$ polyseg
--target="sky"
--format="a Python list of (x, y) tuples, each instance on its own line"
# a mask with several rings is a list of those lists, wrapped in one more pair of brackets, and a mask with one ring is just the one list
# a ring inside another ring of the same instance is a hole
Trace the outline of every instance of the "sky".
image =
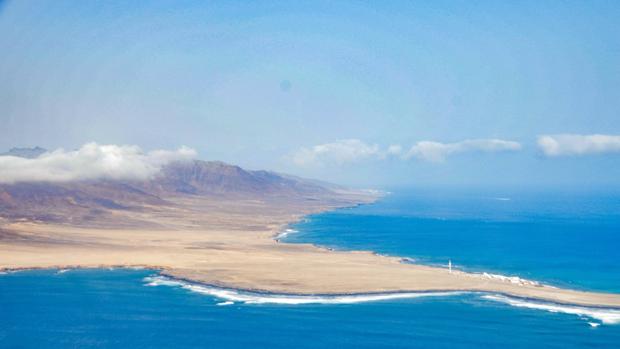
[(158, 149), (192, 149), (200, 159), (225, 161), (253, 169), (268, 169), (358, 186), (379, 187), (429, 185), (480, 186), (558, 186), (620, 188), (620, 23), (620, 3), (613, 1), (339, 1), (207, 1), (90, 2), (57, 0), (53, 1), (0, 1), (0, 152), (14, 146), (38, 146), (70, 152), (90, 144), (140, 147), (145, 154)]

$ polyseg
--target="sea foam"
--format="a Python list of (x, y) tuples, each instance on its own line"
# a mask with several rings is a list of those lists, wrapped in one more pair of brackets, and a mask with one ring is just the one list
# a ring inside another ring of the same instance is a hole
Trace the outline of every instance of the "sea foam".
[(289, 229), (286, 229), (282, 232), (281, 232), (275, 236), (275, 240), (279, 240), (284, 238), (288, 236), (288, 235), (293, 233), (297, 233), (298, 231), (293, 229), (287, 228)]
[(563, 313), (576, 315), (587, 318), (600, 320), (603, 324), (620, 324), (620, 310), (587, 307), (566, 305), (533, 301), (531, 300), (519, 299), (501, 295), (485, 295), (481, 298), (504, 303), (517, 307), (527, 308), (547, 311), (555, 313)]
[[(427, 297), (446, 297), (467, 294), (481, 294), (477, 292), (456, 291), (444, 292), (403, 292), (343, 295), (298, 295), (262, 293), (222, 288), (192, 283), (163, 276), (150, 276), (143, 278), (147, 286), (166, 286), (179, 287), (189, 291), (212, 296), (224, 300), (216, 305), (231, 305), (235, 303), (252, 304), (280, 304), (291, 305), (314, 304), (348, 304)], [(588, 320), (595, 319), (605, 324), (620, 324), (620, 310), (577, 306), (566, 305), (529, 300), (494, 294), (482, 294), (481, 298), (492, 301), (505, 303), (511, 306), (534, 309), (558, 313), (565, 313), (579, 316), (584, 319), (593, 327), (597, 327), (599, 323), (593, 323)]]
[(243, 291), (190, 283), (161, 276), (151, 276), (144, 279), (148, 286), (176, 286), (194, 292), (208, 295), (231, 302), (237, 302), (247, 304), (285, 304), (289, 305), (310, 304), (348, 304), (379, 301), (425, 297), (443, 297), (457, 295), (464, 292), (413, 292), (391, 293), (362, 294), (348, 295), (300, 295), (274, 294)]

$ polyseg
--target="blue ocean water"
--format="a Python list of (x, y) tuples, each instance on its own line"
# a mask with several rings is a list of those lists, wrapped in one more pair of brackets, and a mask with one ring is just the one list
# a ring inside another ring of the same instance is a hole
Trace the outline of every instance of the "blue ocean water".
[[(0, 276), (0, 348), (287, 348), (478, 348), (482, 346), (510, 348), (617, 348), (620, 344), (620, 324), (605, 323), (610, 314), (588, 314), (578, 309), (521, 307), (491, 300), (480, 294), (445, 295), (353, 303), (335, 300), (306, 304), (274, 302), (271, 295), (244, 294), (229, 290), (212, 290), (160, 278), (151, 270), (49, 270), (11, 273)], [(292, 228), (300, 231), (287, 237), (288, 241), (310, 242), (342, 249), (369, 249), (382, 253), (413, 257), (420, 262), (444, 265), (449, 258), (460, 269), (515, 275), (558, 285), (620, 292), (620, 252), (620, 199), (606, 192), (595, 195), (569, 194), (452, 192), (448, 194), (426, 191), (402, 191), (389, 196), (375, 204), (313, 216)]]
[(339, 249), (370, 250), (384, 254), (410, 257), (421, 263), (446, 266), (450, 259), (457, 269), (514, 275), (559, 286), (581, 289), (620, 292), (620, 193), (610, 192), (587, 193), (559, 191), (555, 192), (499, 191), (430, 191), (418, 190), (395, 192), (374, 204), (316, 215), (294, 226), (298, 233), (288, 235), (285, 241), (312, 243)]

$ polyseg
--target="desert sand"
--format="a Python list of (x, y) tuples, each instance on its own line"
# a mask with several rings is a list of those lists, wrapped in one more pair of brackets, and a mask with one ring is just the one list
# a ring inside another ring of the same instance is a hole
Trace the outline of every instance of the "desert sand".
[[(217, 200), (210, 198), (177, 198), (174, 207), (157, 208), (140, 213), (119, 211), (115, 220), (87, 225), (56, 224), (28, 221), (17, 221), (0, 220), (0, 269), (8, 270), (37, 268), (110, 267), (127, 266), (159, 269), (165, 275), (223, 287), (279, 293), (312, 294), (341, 294), (382, 292), (456, 290), (495, 292), (516, 296), (577, 305), (611, 307), (620, 307), (620, 295), (562, 289), (531, 283), (497, 279), (463, 272), (402, 262), (400, 258), (380, 256), (367, 251), (334, 251), (307, 244), (289, 244), (276, 241), (274, 237), (291, 223), (302, 219), (305, 215), (333, 209), (344, 204), (298, 203), (288, 201), (234, 200)], [(128, 221), (128, 214), (134, 221), (149, 222), (146, 226), (130, 226), (118, 223)], [(375, 199), (358, 197), (355, 201), (368, 202)]]

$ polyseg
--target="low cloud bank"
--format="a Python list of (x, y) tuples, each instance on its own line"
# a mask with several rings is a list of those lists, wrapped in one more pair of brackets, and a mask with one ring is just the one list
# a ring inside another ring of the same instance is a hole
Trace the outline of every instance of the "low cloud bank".
[(368, 144), (358, 139), (347, 139), (318, 145), (308, 148), (302, 148), (293, 155), (293, 160), (297, 165), (304, 166), (334, 164), (338, 165), (366, 160), (380, 160), (390, 158), (397, 158), (403, 160), (415, 159), (433, 162), (444, 162), (448, 156), (460, 153), (477, 152), (489, 153), (494, 152), (517, 151), (521, 149), (521, 144), (517, 142), (498, 139), (476, 139), (450, 143), (444, 143), (432, 141), (420, 141), (404, 152), (402, 145), (391, 145), (384, 149), (376, 144)]
[(162, 166), (174, 161), (192, 160), (197, 154), (194, 149), (183, 147), (173, 151), (159, 150), (144, 153), (138, 146), (120, 145), (100, 145), (96, 143), (88, 143), (77, 150), (67, 151), (61, 149), (43, 154), (36, 158), (30, 159), (12, 156), (0, 156), (0, 183), (35, 182), (63, 182), (79, 180), (105, 179), (126, 180), (142, 180), (150, 178), (160, 170)]
[(334, 142), (314, 146), (310, 148), (300, 148), (293, 156), (293, 160), (297, 165), (304, 166), (329, 163), (339, 164), (343, 164), (355, 162), (366, 159), (380, 157), (380, 151), (379, 146), (375, 144), (369, 145), (358, 139), (346, 139)]
[(538, 145), (544, 154), (551, 157), (562, 156), (613, 153), (620, 153), (620, 136), (616, 135), (606, 135), (598, 134), (588, 135), (566, 134), (558, 135), (543, 135), (538, 137)]
[(407, 159), (412, 158), (416, 158), (427, 161), (434, 162), (444, 162), (448, 156), (460, 153), (475, 152), (482, 152), (487, 153), (496, 152), (517, 151), (521, 149), (521, 144), (517, 142), (498, 139), (475, 139), (471, 140), (467, 140), (451, 143), (443, 143), (431, 141), (421, 141), (412, 146), (408, 152), (403, 156)]

